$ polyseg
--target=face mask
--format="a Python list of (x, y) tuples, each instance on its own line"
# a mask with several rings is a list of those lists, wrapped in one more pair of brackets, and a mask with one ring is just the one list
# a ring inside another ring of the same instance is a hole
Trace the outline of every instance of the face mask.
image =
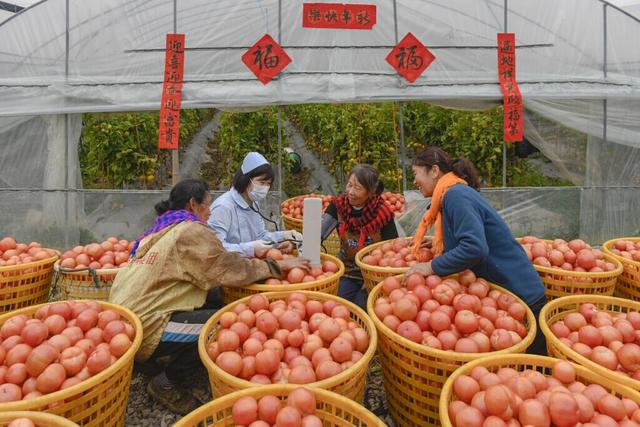
[(264, 200), (267, 196), (270, 186), (268, 185), (260, 185), (256, 184), (251, 180), (252, 187), (248, 194), (249, 198), (254, 202), (258, 202)]

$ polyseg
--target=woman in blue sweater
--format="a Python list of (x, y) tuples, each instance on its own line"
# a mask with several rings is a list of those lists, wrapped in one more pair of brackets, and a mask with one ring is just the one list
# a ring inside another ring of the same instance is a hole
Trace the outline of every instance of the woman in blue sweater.
[[(430, 146), (413, 158), (412, 168), (415, 175), (414, 183), (425, 197), (432, 197), (431, 204), (418, 228), (413, 249), (416, 254), (421, 245), (427, 244), (438, 256), (430, 262), (415, 264), (406, 274), (417, 272), (425, 276), (432, 274), (444, 276), (470, 269), (479, 277), (502, 286), (520, 297), (532, 310), (536, 318), (546, 301), (542, 282), (520, 244), (516, 241), (507, 225), (497, 212), (478, 192), (479, 182), (478, 174), (472, 163), (465, 159), (453, 159), (438, 147)], [(538, 327), (538, 334), (527, 352), (537, 354), (546, 354), (546, 346), (543, 334)], [(425, 238), (425, 232), (434, 225), (434, 236)]]

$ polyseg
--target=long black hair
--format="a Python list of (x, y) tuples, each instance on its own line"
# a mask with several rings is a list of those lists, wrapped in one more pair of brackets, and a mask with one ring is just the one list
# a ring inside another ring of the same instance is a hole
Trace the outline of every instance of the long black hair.
[(480, 186), (480, 180), (478, 172), (472, 162), (464, 158), (453, 158), (440, 148), (435, 146), (429, 146), (414, 157), (412, 164), (415, 166), (420, 166), (428, 169), (435, 165), (439, 166), (440, 170), (444, 173), (452, 172), (459, 177), (464, 179), (471, 188), (478, 189)]
[(156, 214), (161, 215), (170, 210), (179, 210), (184, 209), (193, 197), (198, 203), (202, 203), (206, 198), (207, 193), (211, 190), (206, 182), (194, 179), (185, 179), (178, 183), (171, 189), (169, 199), (161, 201), (155, 205)]

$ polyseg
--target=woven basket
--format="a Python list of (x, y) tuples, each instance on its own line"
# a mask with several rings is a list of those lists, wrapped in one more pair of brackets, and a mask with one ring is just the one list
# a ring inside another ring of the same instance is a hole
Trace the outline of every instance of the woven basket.
[[(368, 334), (370, 338), (369, 347), (361, 359), (351, 367), (330, 378), (306, 385), (310, 387), (326, 389), (349, 398), (359, 403), (363, 401), (366, 377), (369, 365), (377, 347), (377, 334), (373, 322), (365, 312), (354, 304), (336, 296), (324, 293), (305, 291), (301, 291), (307, 298), (323, 302), (329, 300), (335, 301), (347, 307), (351, 314), (351, 319), (362, 327)], [(239, 390), (260, 386), (260, 385), (232, 376), (217, 366), (211, 359), (206, 350), (208, 344), (216, 339), (222, 314), (231, 311), (240, 303), (247, 303), (251, 297), (247, 297), (226, 306), (209, 319), (200, 332), (198, 343), (198, 350), (202, 361), (208, 372), (212, 394), (217, 397)], [(262, 294), (270, 301), (287, 298), (292, 292), (270, 292)]]
[[(298, 385), (284, 384), (282, 385), (268, 385), (237, 391), (214, 400), (204, 405), (187, 415), (176, 423), (173, 427), (206, 427), (210, 426), (221, 427), (230, 427), (235, 426), (232, 419), (232, 408), (235, 401), (246, 396), (251, 396), (259, 400), (262, 396), (273, 395), (285, 401), (290, 392), (299, 387)], [(355, 426), (362, 427), (385, 427), (384, 423), (372, 413), (352, 400), (333, 392), (317, 388), (313, 390), (316, 400), (316, 416), (322, 420), (324, 427), (351, 427)]]
[(91, 268), (75, 269), (69, 269), (61, 267), (57, 261), (54, 266), (55, 273), (53, 282), (55, 287), (59, 289), (61, 297), (66, 300), (86, 299), (104, 301), (108, 301), (112, 284), (116, 276), (120, 269), (95, 269)]
[[(322, 251), (328, 254), (336, 256), (339, 254), (341, 247), (341, 241), (335, 229), (322, 243)], [(301, 233), (303, 232), (303, 221), (285, 214), (281, 213), (284, 225), (286, 229), (292, 229), (297, 231)], [(296, 197), (283, 201), (283, 205), (288, 202), (296, 198)]]
[(314, 291), (337, 295), (340, 278), (343, 276), (345, 269), (343, 262), (331, 255), (327, 254), (320, 254), (321, 262), (331, 261), (337, 264), (339, 268), (338, 272), (326, 278), (298, 284), (282, 284), (280, 285), (256, 284), (244, 287), (222, 287), (221, 292), (224, 303), (228, 304), (239, 299), (258, 293), (271, 292)]
[(613, 239), (604, 243), (603, 248), (604, 252), (613, 257), (621, 263), (623, 267), (623, 271), (617, 279), (617, 283), (615, 291), (615, 295), (624, 298), (640, 301), (640, 262), (628, 259), (614, 254), (611, 250), (616, 240), (627, 240), (635, 243), (640, 241), (639, 237), (625, 237), (623, 238)]
[[(32, 400), (4, 403), (0, 403), (0, 413), (11, 411), (37, 411), (46, 412), (61, 416), (83, 426), (124, 426), (124, 422), (133, 365), (134, 357), (142, 342), (142, 324), (135, 314), (126, 308), (113, 304), (101, 302), (102, 308), (116, 311), (134, 327), (135, 335), (131, 348), (110, 367), (77, 385)], [(0, 326), (12, 316), (23, 314), (31, 317), (40, 306), (33, 306), (0, 316)]]
[[(456, 370), (449, 378), (443, 387), (439, 405), (441, 422), (443, 427), (452, 427), (452, 422), (448, 414), (449, 403), (457, 399), (453, 390), (453, 385), (458, 377), (469, 374), (473, 368), (480, 366), (487, 368), (491, 372), (496, 372), (501, 368), (506, 367), (521, 371), (528, 369), (536, 370), (550, 377), (554, 364), (559, 360), (554, 358), (534, 355), (518, 354), (485, 357), (468, 363)], [(640, 393), (636, 390), (609, 381), (586, 368), (573, 364), (576, 371), (576, 380), (588, 384), (598, 384), (603, 386), (606, 390), (620, 398), (629, 398), (640, 405)]]
[(584, 303), (593, 303), (598, 310), (614, 313), (640, 312), (640, 302), (605, 296), (581, 295), (583, 296), (569, 296), (557, 299), (546, 304), (541, 311), (539, 321), (540, 327), (546, 338), (548, 353), (552, 356), (572, 361), (587, 368), (593, 372), (603, 376), (613, 381), (630, 387), (636, 390), (640, 390), (640, 381), (608, 369), (579, 354), (560, 341), (550, 330), (550, 325), (564, 318), (568, 313), (578, 311), (579, 306)]
[[(584, 294), (606, 295), (610, 296), (613, 295), (618, 277), (623, 272), (622, 263), (612, 256), (605, 253), (604, 256), (605, 261), (613, 263), (616, 267), (614, 271), (596, 272), (579, 272), (563, 270), (559, 268), (541, 266), (533, 264), (533, 266), (538, 273), (545, 286), (545, 294), (549, 300), (569, 295)], [(553, 242), (549, 240), (541, 240), (548, 244)], [(519, 243), (522, 239), (517, 239)]]
[(6, 427), (14, 420), (18, 418), (27, 418), (34, 422), (37, 427), (77, 427), (77, 424), (62, 417), (48, 413), (31, 411), (11, 411), (0, 413), (0, 427)]
[(46, 302), (49, 296), (53, 272), (53, 266), (58, 258), (58, 254), (47, 259), (32, 262), (18, 265), (0, 267), (0, 313), (8, 312), (22, 308)]
[[(397, 239), (392, 239), (390, 240), (378, 242), (365, 247), (356, 253), (355, 262), (361, 271), (365, 286), (368, 292), (369, 292), (379, 283), (387, 277), (394, 276), (406, 272), (410, 267), (383, 267), (370, 265), (363, 262), (362, 259), (374, 250), (380, 248), (386, 243), (388, 243)], [(413, 237), (407, 237), (407, 240), (412, 241)]]
[[(439, 425), (439, 401), (442, 388), (449, 376), (462, 365), (479, 357), (477, 353), (462, 353), (440, 350), (418, 344), (403, 337), (390, 329), (374, 313), (375, 301), (382, 296), (382, 282), (370, 292), (367, 304), (367, 309), (378, 331), (378, 347), (382, 368), (384, 385), (390, 412), (397, 426), (416, 426)], [(517, 296), (494, 284), (490, 284), (491, 289), (498, 289), (511, 295), (526, 308), (525, 326), (529, 332), (521, 342), (505, 350), (483, 353), (481, 357), (524, 352), (533, 341), (536, 334), (536, 323), (532, 311)]]

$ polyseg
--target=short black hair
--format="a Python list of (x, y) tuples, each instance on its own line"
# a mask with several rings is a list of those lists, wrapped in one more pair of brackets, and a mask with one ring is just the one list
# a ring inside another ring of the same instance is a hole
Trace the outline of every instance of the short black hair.
[(202, 203), (205, 199), (210, 190), (209, 186), (206, 182), (194, 179), (186, 179), (179, 182), (171, 189), (169, 199), (160, 202), (155, 205), (156, 214), (161, 215), (170, 210), (183, 210), (193, 197), (198, 203)]
[(244, 174), (240, 168), (236, 173), (233, 180), (233, 185), (234, 189), (240, 193), (243, 193), (247, 188), (252, 178), (264, 176), (264, 178), (273, 182), (275, 174), (270, 164), (264, 164)]

